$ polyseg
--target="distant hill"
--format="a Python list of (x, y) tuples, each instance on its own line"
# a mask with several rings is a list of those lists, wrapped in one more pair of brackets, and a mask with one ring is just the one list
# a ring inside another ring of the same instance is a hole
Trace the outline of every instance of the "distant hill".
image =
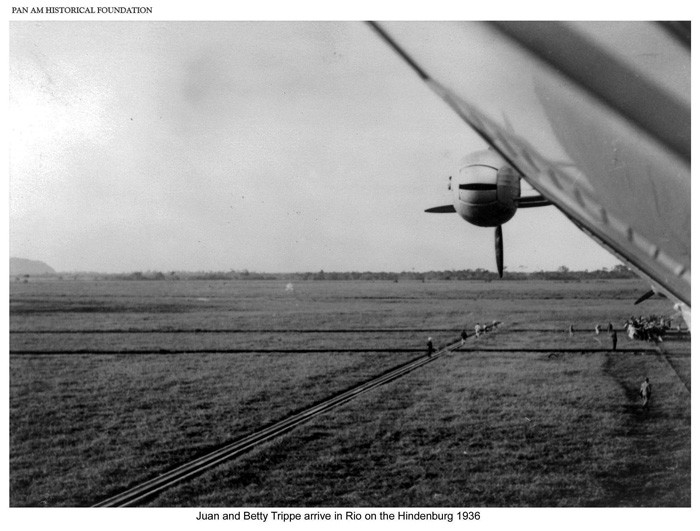
[(56, 274), (55, 270), (45, 263), (41, 261), (32, 260), (21, 258), (10, 257), (10, 275), (14, 276), (21, 275), (39, 275)]

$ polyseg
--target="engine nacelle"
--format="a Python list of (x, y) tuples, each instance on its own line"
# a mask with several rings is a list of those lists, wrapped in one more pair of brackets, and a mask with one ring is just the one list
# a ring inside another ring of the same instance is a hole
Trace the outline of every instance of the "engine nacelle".
[(505, 162), (495, 151), (489, 149), (483, 151), (475, 152), (463, 159), (457, 177), (450, 180), (450, 187), (453, 193), (453, 204), (456, 212), (469, 223), (484, 227), (496, 227), (508, 221), (515, 215), (518, 206), (517, 202), (520, 197), (520, 174)]

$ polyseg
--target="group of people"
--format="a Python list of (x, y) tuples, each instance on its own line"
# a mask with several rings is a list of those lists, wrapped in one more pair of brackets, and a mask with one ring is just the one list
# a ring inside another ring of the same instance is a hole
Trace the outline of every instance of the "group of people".
[[(666, 318), (653, 315), (636, 317), (632, 316), (624, 323), (623, 327), (630, 340), (640, 340), (654, 342), (662, 342), (664, 334), (671, 328), (671, 320)], [(607, 328), (608, 335), (610, 336), (613, 344), (613, 350), (616, 350), (617, 340), (617, 334), (613, 327), (612, 323), (608, 323)], [(600, 324), (595, 324), (595, 334), (600, 335), (602, 331)], [(569, 334), (573, 336), (574, 330), (573, 323), (569, 329)]]
[[(474, 334), (477, 338), (498, 326), (499, 322), (494, 320), (490, 325), (484, 324), (476, 324), (474, 328), (475, 332)], [(427, 343), (427, 352), (428, 356), (432, 356), (435, 351), (435, 348), (433, 344), (432, 337), (429, 337)], [(468, 337), (467, 326), (462, 330), (460, 336), (462, 345), (464, 345)]]
[(663, 337), (667, 330), (671, 328), (671, 320), (654, 315), (645, 317), (641, 316), (637, 317), (631, 316), (624, 324), (624, 328), (629, 338), (632, 339), (654, 342), (659, 342), (663, 341)]
[[(647, 410), (651, 396), (651, 385), (648, 377), (642, 382), (639, 393), (642, 400), (642, 407)], [(478, 337), (482, 334), (497, 326), (498, 322), (494, 321), (491, 326), (479, 324), (475, 325), (475, 336)], [(643, 327), (639, 327), (639, 323), (655, 323), (655, 318), (651, 316), (643, 321), (630, 319), (624, 324), (629, 334), (629, 329), (632, 325), (628, 326), (629, 323), (637, 323), (638, 327), (644, 329)], [(608, 323), (607, 330), (611, 338), (613, 346), (613, 350), (616, 350), (617, 340), (617, 334), (613, 327), (612, 323)], [(428, 356), (432, 356), (435, 351), (431, 336), (427, 342), (427, 348)], [(460, 334), (462, 344), (464, 344), (468, 336), (466, 326)], [(602, 332), (598, 323), (595, 327), (596, 336)], [(664, 321), (662, 317), (659, 325), (663, 330)], [(570, 334), (574, 333), (573, 323), (570, 327)], [(639, 339), (636, 337), (629, 336), (633, 339)]]
[[(481, 324), (476, 324), (474, 328), (475, 330), (475, 337), (480, 337), (481, 335), (486, 333), (492, 329), (497, 328), (498, 322), (494, 320), (491, 325)], [(466, 338), (466, 327), (463, 331), (463, 337), (462, 335), (463, 343)]]

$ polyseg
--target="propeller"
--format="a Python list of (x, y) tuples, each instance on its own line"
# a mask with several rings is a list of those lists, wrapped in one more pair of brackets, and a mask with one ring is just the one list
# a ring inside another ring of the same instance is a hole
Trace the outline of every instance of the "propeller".
[(634, 305), (636, 305), (646, 300), (651, 297), (655, 294), (655, 293), (653, 289), (647, 292), (638, 298), (634, 303)]
[(495, 232), (495, 241), (496, 259), (499, 278), (503, 278), (503, 241), (502, 230), (501, 225), (497, 225)]
[(646, 300), (655, 295), (665, 298), (665, 294), (657, 292), (656, 290), (652, 288), (652, 289), (647, 292), (638, 298), (634, 303), (634, 305), (636, 305)]

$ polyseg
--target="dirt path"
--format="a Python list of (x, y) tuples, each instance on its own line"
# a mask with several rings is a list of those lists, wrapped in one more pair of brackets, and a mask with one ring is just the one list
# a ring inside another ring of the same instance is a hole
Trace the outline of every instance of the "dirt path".
[[(615, 406), (621, 410), (623, 419), (618, 434), (630, 440), (630, 455), (619, 460), (620, 465), (617, 469), (606, 472), (601, 479), (607, 491), (606, 500), (608, 505), (623, 506), (690, 506), (690, 434), (691, 422), (690, 409), (689, 374), (690, 364), (672, 364), (668, 359), (668, 352), (653, 354), (632, 355), (613, 353), (608, 354), (604, 367), (605, 373), (619, 385), (626, 400)], [(642, 408), (639, 390), (642, 380), (648, 376), (652, 385), (652, 396), (648, 409)], [(681, 369), (686, 366), (688, 370), (687, 376)]]

